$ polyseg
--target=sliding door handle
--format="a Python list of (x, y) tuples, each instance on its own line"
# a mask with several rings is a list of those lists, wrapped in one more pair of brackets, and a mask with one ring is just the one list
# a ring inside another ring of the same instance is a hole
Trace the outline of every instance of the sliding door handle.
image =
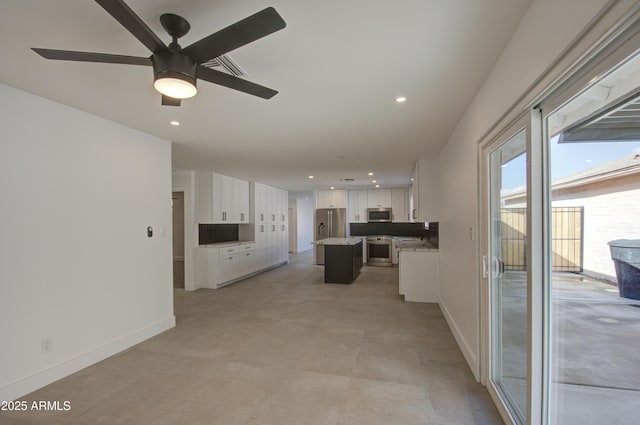
[(500, 277), (504, 274), (505, 268), (504, 262), (503, 262), (501, 258), (493, 257), (493, 275), (496, 277)]
[(487, 256), (485, 255), (483, 255), (482, 260), (482, 276), (485, 280), (488, 276), (488, 265)]

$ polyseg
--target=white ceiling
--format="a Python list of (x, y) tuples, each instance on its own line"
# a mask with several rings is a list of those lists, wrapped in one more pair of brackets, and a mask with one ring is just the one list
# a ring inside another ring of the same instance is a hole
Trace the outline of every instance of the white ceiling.
[[(280, 91), (272, 100), (265, 100), (201, 81), (197, 97), (183, 101), (181, 108), (160, 106), (160, 95), (154, 90), (151, 67), (48, 61), (31, 52), (30, 47), (148, 56), (150, 52), (97, 4), (90, 0), (4, 0), (0, 6), (0, 81), (7, 84), (174, 142), (173, 169), (207, 169), (246, 179), (260, 181), (297, 192), (317, 187), (372, 187), (367, 172), (373, 171), (381, 187), (407, 185), (416, 158), (435, 158), (517, 26), (532, 0), (331, 0), (313, 1), (291, 0), (127, 0), (127, 4), (168, 44), (170, 40), (157, 20), (162, 13), (172, 12), (184, 16), (191, 24), (191, 32), (179, 41), (183, 47), (268, 6), (274, 6), (288, 24), (283, 30), (228, 53), (248, 74), (247, 79)], [(401, 94), (409, 99), (400, 105), (393, 100)], [(340, 178), (355, 178), (355, 183), (345, 184)], [(178, 128), (168, 125), (171, 120), (182, 122)]]

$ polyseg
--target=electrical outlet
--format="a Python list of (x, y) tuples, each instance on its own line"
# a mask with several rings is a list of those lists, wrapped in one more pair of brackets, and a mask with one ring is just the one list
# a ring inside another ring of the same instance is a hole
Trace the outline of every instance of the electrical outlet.
[(52, 337), (46, 337), (41, 340), (41, 350), (43, 354), (46, 353), (51, 352), (53, 349), (53, 342)]

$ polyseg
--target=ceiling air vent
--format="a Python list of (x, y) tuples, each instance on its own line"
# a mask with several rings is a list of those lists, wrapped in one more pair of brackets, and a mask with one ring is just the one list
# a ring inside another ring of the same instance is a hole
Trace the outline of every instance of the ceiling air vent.
[(344, 178), (339, 180), (346, 182), (352, 182), (356, 180), (353, 178)]
[(219, 70), (238, 77), (246, 77), (248, 74), (236, 63), (227, 55), (222, 55), (212, 59), (202, 64), (204, 66), (213, 69)]

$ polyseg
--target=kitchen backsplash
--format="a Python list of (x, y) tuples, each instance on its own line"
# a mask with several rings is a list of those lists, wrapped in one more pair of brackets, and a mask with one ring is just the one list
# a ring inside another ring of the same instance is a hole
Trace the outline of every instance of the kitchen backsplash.
[(239, 229), (238, 224), (199, 224), (199, 245), (205, 245), (217, 243), (235, 241), (239, 240)]
[(429, 229), (424, 229), (424, 223), (350, 223), (350, 236), (388, 235), (406, 237), (415, 237), (424, 239), (428, 241), (433, 245), (438, 246), (438, 222), (429, 222)]

